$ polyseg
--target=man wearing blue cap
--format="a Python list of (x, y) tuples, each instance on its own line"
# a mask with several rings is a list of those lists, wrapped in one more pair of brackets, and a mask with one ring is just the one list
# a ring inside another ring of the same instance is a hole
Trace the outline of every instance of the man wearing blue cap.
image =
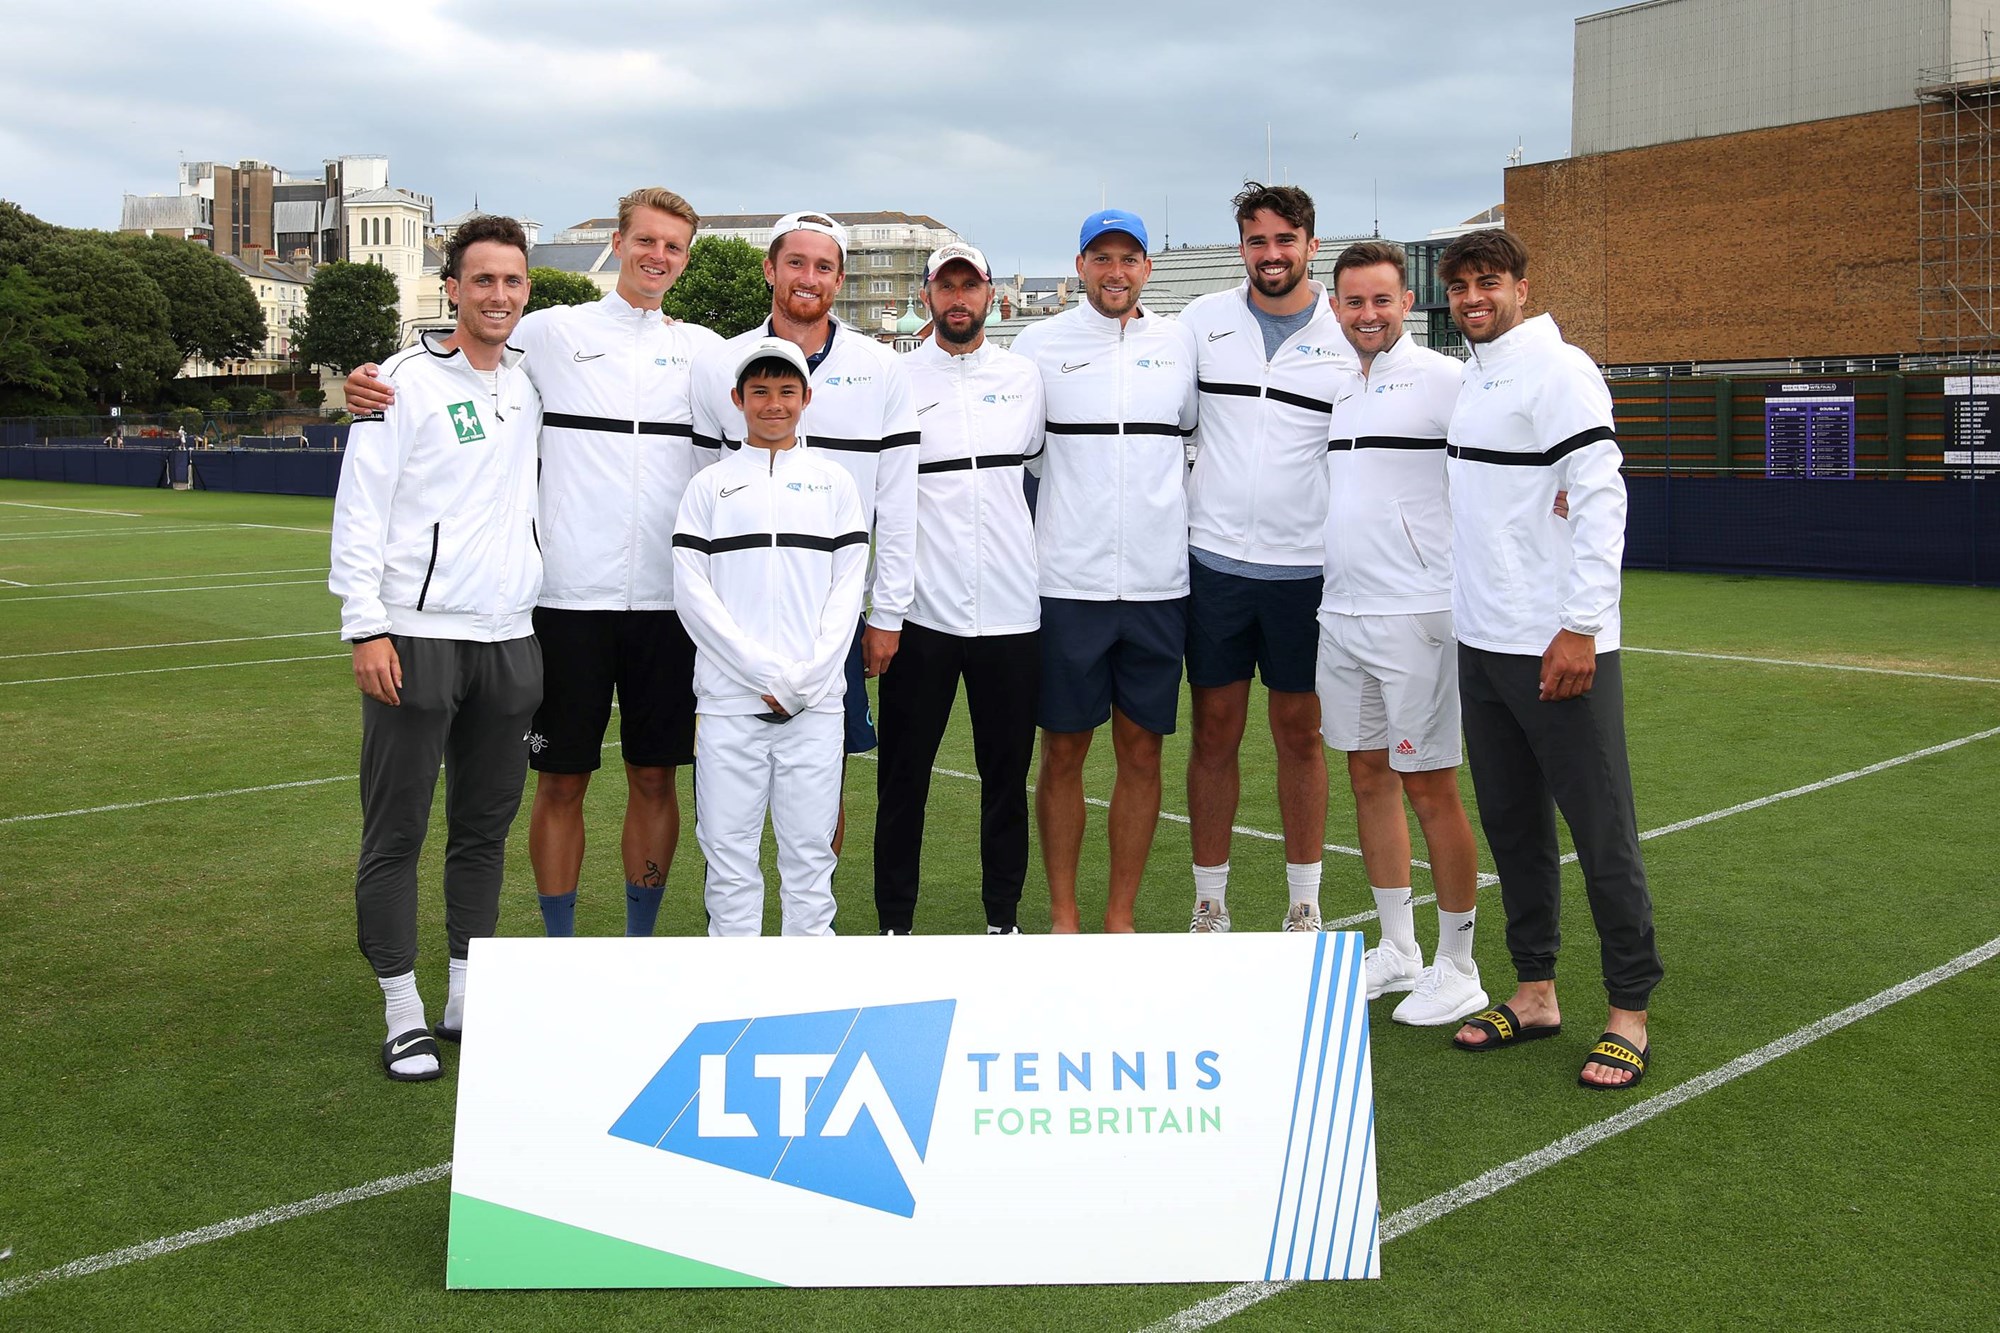
[(1110, 208), (1084, 219), (1076, 265), (1086, 301), (1023, 331), (1012, 348), (1040, 369), (1047, 403), (1042, 451), (1028, 466), (1041, 478), (1036, 517), (1037, 560), (1042, 607), (1040, 723), (1043, 753), (1036, 793), (1037, 819), (1051, 898), (1051, 930), (1065, 934), (1081, 929), (1075, 885), (1085, 826), (1082, 770), (1096, 729), (1109, 719), (1117, 765), (1109, 818), (1110, 872), (1104, 923), (1106, 931), (1131, 932), (1139, 884), (1159, 816), (1161, 738), (1175, 730), (1185, 641), (1188, 580), (1185, 443), (1196, 421), (1196, 349), (1182, 325), (1147, 314), (1139, 299), (1151, 271), (1146, 227), (1133, 213)]

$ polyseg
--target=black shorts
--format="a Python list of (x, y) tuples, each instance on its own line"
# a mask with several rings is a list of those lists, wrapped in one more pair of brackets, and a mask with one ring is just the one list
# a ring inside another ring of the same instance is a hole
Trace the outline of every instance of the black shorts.
[(1182, 654), (1187, 632), (1185, 597), (1153, 601), (1092, 601), (1043, 597), (1040, 634), (1041, 684), (1037, 723), (1049, 732), (1089, 732), (1109, 720), (1113, 706), (1144, 729), (1163, 736), (1176, 730), (1180, 692)]
[(586, 773), (601, 767), (603, 739), (616, 690), (623, 762), (638, 767), (678, 767), (693, 763), (695, 729), (694, 646), (675, 612), (668, 610), (600, 611), (536, 607), (532, 616), (542, 648), (545, 672), (544, 699), (534, 718), (530, 738), (530, 767), (539, 772)]
[(1317, 613), (1323, 595), (1323, 574), (1294, 579), (1261, 579), (1216, 571), (1191, 555), (1186, 662), (1190, 686), (1214, 689), (1250, 679), (1254, 670), (1269, 691), (1310, 694), (1316, 689)]
[(844, 665), (846, 687), (844, 697), (844, 754), (862, 753), (874, 750), (878, 743), (866, 682), (862, 640), (867, 621), (863, 618), (858, 625)]

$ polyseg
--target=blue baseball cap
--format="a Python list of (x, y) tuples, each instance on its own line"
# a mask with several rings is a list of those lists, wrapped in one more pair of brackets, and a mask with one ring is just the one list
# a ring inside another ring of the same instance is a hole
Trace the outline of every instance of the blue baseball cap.
[(1085, 219), (1080, 232), (1079, 253), (1089, 248), (1093, 241), (1110, 232), (1125, 233), (1137, 241), (1142, 249), (1149, 250), (1150, 244), (1145, 225), (1137, 215), (1124, 210), (1107, 209), (1092, 214)]

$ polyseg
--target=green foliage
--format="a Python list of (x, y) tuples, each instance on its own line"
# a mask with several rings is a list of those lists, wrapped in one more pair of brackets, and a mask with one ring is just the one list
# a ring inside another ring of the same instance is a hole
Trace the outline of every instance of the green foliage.
[(585, 275), (547, 267), (536, 267), (529, 270), (531, 292), (524, 314), (551, 307), (586, 304), (598, 300), (602, 295), (595, 284)]
[(31, 251), (24, 266), (53, 296), (57, 310), (74, 316), (82, 327), (82, 338), (64, 342), (63, 350), (77, 360), (85, 375), (87, 394), (103, 406), (112, 402), (151, 403), (163, 384), (176, 374), (183, 360), (172, 338), (167, 299), (123, 244), (105, 233), (61, 230)]
[(727, 339), (762, 323), (770, 313), (770, 290), (763, 277), (763, 252), (737, 238), (703, 237), (694, 242), (686, 270), (664, 298), (663, 311), (672, 317), (708, 327)]
[(197, 407), (189, 405), (173, 409), (167, 415), (169, 425), (176, 430), (183, 429), (194, 432), (199, 430), (203, 417), (202, 411)]
[(251, 395), (248, 401), (247, 410), (256, 413), (267, 413), (281, 410), (284, 406), (282, 398), (275, 393), (268, 390), (258, 390)]
[(305, 312), (294, 319), (292, 329), (294, 357), (303, 364), (324, 367), (340, 373), (367, 362), (379, 362), (398, 349), (400, 328), (398, 288), (392, 275), (379, 265), (342, 261), (320, 268), (307, 292)]
[(218, 396), (210, 400), (207, 406), (208, 413), (212, 415), (223, 415), (235, 410), (234, 405), (228, 396)]
[[(84, 369), (72, 350), (88, 337), (80, 320), (60, 308), (53, 294), (18, 264), (0, 271), (0, 414), (28, 414), (81, 403), (88, 388)], [(0, 214), (12, 206), (0, 204)]]
[(318, 408), (324, 405), (327, 395), (325, 390), (317, 386), (310, 386), (298, 391), (297, 398), (301, 405), (308, 408)]
[(218, 364), (232, 358), (253, 356), (263, 345), (267, 330), (255, 294), (247, 281), (229, 262), (198, 243), (169, 237), (120, 236), (118, 240), (138, 262), (168, 300), (170, 334), (184, 361), (197, 358)]
[(29, 254), (60, 233), (60, 229), (35, 217), (11, 202), (0, 200), (0, 268), (25, 263)]

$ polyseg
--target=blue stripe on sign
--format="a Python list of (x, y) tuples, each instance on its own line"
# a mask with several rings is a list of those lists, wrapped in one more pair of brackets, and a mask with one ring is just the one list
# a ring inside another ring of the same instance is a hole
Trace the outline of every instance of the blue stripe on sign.
[[(1355, 1275), (1353, 1271), (1356, 1243), (1359, 1239), (1359, 1214), (1364, 1192), (1361, 1187), (1365, 1182), (1365, 1175), (1357, 1184), (1354, 1209), (1348, 1225), (1348, 1246), (1344, 1258), (1342, 1278), (1349, 1278)], [(1362, 1144), (1364, 1171), (1367, 1157), (1372, 1148), (1375, 1117), (1372, 1107), (1367, 1121)], [(1364, 1251), (1362, 1256), (1364, 1277), (1366, 1273), (1368, 1254)], [(1329, 1252), (1328, 1276), (1331, 1276), (1331, 1248)], [(1379, 1221), (1379, 1200), (1375, 1213)]]
[[(1346, 1121), (1348, 1127), (1347, 1142), (1343, 1152), (1342, 1181), (1346, 1179), (1347, 1166), (1357, 1132), (1363, 1134), (1363, 1149), (1365, 1154), (1368, 1137), (1372, 1132), (1372, 1111), (1366, 1131), (1356, 1126), (1356, 1115), (1362, 1083), (1362, 1070), (1367, 1052), (1368, 1025), (1365, 1006), (1362, 1011), (1361, 1040), (1357, 1047), (1353, 1071), (1348, 1074), (1350, 1098)], [(1360, 1164), (1357, 1164), (1357, 1180), (1352, 1212), (1348, 1223), (1350, 1260), (1351, 1256), (1353, 1231), (1358, 1225), (1358, 1217), (1362, 1196)], [(1331, 1261), (1331, 1243), (1329, 1249), (1329, 1269)]]
[[(1346, 1069), (1354, 1031), (1354, 1013), (1356, 997), (1360, 990), (1354, 975), (1360, 961), (1359, 950), (1347, 949), (1350, 966), (1337, 971), (1335, 985), (1345, 982), (1346, 1003), (1342, 1011), (1340, 1044), (1334, 1067), (1335, 1075), (1334, 1084), (1328, 1091), (1326, 1138), (1322, 1151), (1319, 1180), (1304, 1270), (1310, 1276), (1317, 1243), (1321, 1209), (1324, 1203), (1324, 1184), (1328, 1166), (1332, 1159), (1333, 1136), (1342, 1122), (1337, 1106), (1337, 1100)], [(1340, 1171), (1336, 1176), (1336, 1199), (1328, 1220), (1331, 1226), (1341, 1214), (1346, 1180), (1346, 1154), (1344, 1146)], [(1329, 1262), (1333, 1246), (1333, 1235), (1329, 1233), (1327, 1247)], [(1366, 1009), (1362, 1008), (1362, 1026), (1365, 1035)], [(1330, 1022), (1332, 1012), (1330, 1004), (1327, 1015)]]
[(1326, 1055), (1331, 1033), (1333, 1014), (1331, 989), (1334, 979), (1344, 969), (1350, 935), (1343, 932), (1336, 939), (1334, 963), (1328, 974), (1329, 993), (1321, 1009), (1321, 1024), (1319, 1033), (1313, 1091), (1309, 1104), (1297, 1199), (1294, 1210), (1285, 1275), (1288, 1279), (1294, 1276), (1294, 1260), (1296, 1253), (1296, 1236), (1303, 1209), (1303, 1197), (1311, 1167), (1311, 1150), (1318, 1132), (1319, 1109), (1325, 1082)]
[(1300, 1058), (1296, 1081), (1291, 1123), (1289, 1127), (1285, 1154), (1265, 1272), (1265, 1280), (1271, 1280), (1275, 1254), (1275, 1246), (1282, 1218), (1283, 1202), (1290, 1171), (1290, 1163), (1300, 1095), (1302, 1090), (1313, 1017), (1324, 958), (1326, 939), (1323, 933), (1316, 937), (1312, 969), (1308, 987), (1308, 1002), (1302, 1032)]

